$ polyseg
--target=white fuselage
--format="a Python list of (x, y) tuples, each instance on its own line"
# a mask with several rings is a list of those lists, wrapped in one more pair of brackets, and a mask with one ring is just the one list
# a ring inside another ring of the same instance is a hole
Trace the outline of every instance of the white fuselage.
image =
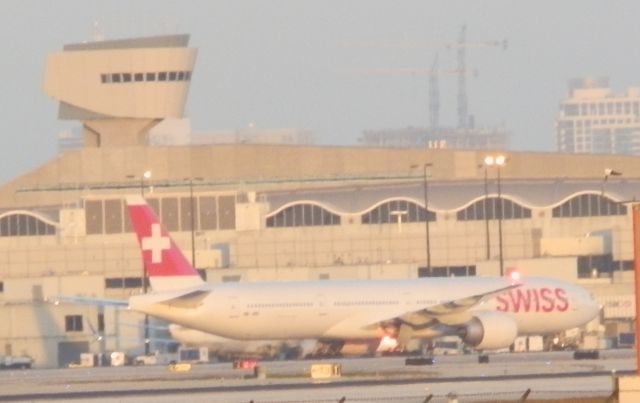
[[(183, 326), (234, 339), (245, 340), (280, 339), (356, 339), (377, 338), (385, 335), (384, 327), (374, 325), (413, 312), (451, 301), (486, 293), (510, 285), (510, 280), (505, 278), (425, 278), (405, 280), (322, 281), (299, 282), (207, 284), (197, 289), (211, 291), (196, 306), (188, 308), (162, 303), (174, 295), (184, 294), (184, 290), (135, 296), (130, 299), (130, 308)], [(519, 334), (543, 334), (556, 332), (582, 325), (594, 318), (599, 308), (587, 292), (579, 286), (554, 280), (532, 278), (522, 282), (521, 286), (483, 301), (464, 313), (468, 316), (480, 311), (501, 311), (510, 316), (517, 322)], [(443, 333), (430, 325), (413, 332), (413, 337), (438, 337)]]

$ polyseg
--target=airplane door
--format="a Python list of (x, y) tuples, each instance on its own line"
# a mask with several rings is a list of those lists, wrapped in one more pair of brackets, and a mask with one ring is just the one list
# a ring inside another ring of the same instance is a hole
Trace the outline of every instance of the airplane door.
[(318, 316), (322, 317), (328, 315), (328, 303), (324, 294), (317, 294), (316, 297), (316, 304), (318, 308)]
[(402, 293), (402, 297), (403, 305), (404, 305), (406, 309), (412, 309), (413, 301), (413, 296), (412, 292), (408, 292), (410, 291)]
[(240, 317), (240, 302), (237, 296), (229, 296), (228, 299), (228, 306), (229, 318), (231, 319), (235, 319)]

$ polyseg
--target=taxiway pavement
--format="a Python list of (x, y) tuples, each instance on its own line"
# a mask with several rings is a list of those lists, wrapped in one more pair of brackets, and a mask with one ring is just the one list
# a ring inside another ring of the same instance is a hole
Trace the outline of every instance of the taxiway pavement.
[[(448, 401), (447, 394), (457, 394), (459, 403), (519, 398), (527, 389), (531, 389), (530, 398), (567, 398), (606, 397), (613, 392), (613, 375), (635, 371), (635, 355), (633, 350), (608, 350), (602, 352), (598, 360), (574, 360), (571, 352), (491, 354), (489, 364), (479, 364), (476, 355), (448, 356), (436, 357), (435, 365), (405, 366), (405, 357), (392, 357), (260, 362), (264, 378), (255, 378), (253, 370), (233, 369), (231, 363), (195, 364), (190, 372), (170, 372), (166, 366), (157, 366), (0, 371), (0, 401), (25, 401), (160, 402), (191, 401), (224, 402), (336, 402), (344, 396), (346, 402), (423, 402), (427, 396), (433, 395), (431, 402)], [(342, 369), (342, 377), (326, 380), (312, 380), (309, 375), (310, 366), (318, 361), (339, 364)]]

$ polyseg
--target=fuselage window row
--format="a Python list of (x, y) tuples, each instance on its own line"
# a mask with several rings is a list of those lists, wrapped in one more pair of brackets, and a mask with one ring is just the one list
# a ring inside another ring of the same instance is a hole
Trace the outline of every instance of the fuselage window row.
[[(246, 308), (250, 309), (263, 308), (288, 308), (311, 307), (314, 305), (310, 302), (301, 302), (299, 303), (263, 303), (247, 304)], [(376, 305), (398, 305), (399, 301), (395, 300), (391, 301), (392, 300), (383, 301), (385, 300), (368, 300), (366, 301), (337, 301), (333, 302), (333, 306), (349, 306)]]
[(338, 301), (334, 302), (334, 306), (345, 306), (366, 305), (398, 305), (400, 301), (385, 301), (381, 300), (379, 301), (373, 300), (370, 300), (366, 301)]
[(302, 302), (300, 303), (281, 303), (259, 304), (249, 304), (248, 303), (247, 308), (291, 308), (308, 307), (312, 307), (314, 303), (308, 302)]

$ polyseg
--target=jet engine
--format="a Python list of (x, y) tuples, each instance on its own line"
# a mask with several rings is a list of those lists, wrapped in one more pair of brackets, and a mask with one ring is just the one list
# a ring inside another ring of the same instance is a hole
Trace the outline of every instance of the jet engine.
[(506, 314), (498, 312), (478, 312), (464, 327), (460, 338), (467, 344), (479, 350), (494, 350), (509, 347), (514, 341), (518, 333), (517, 323), (513, 318)]

